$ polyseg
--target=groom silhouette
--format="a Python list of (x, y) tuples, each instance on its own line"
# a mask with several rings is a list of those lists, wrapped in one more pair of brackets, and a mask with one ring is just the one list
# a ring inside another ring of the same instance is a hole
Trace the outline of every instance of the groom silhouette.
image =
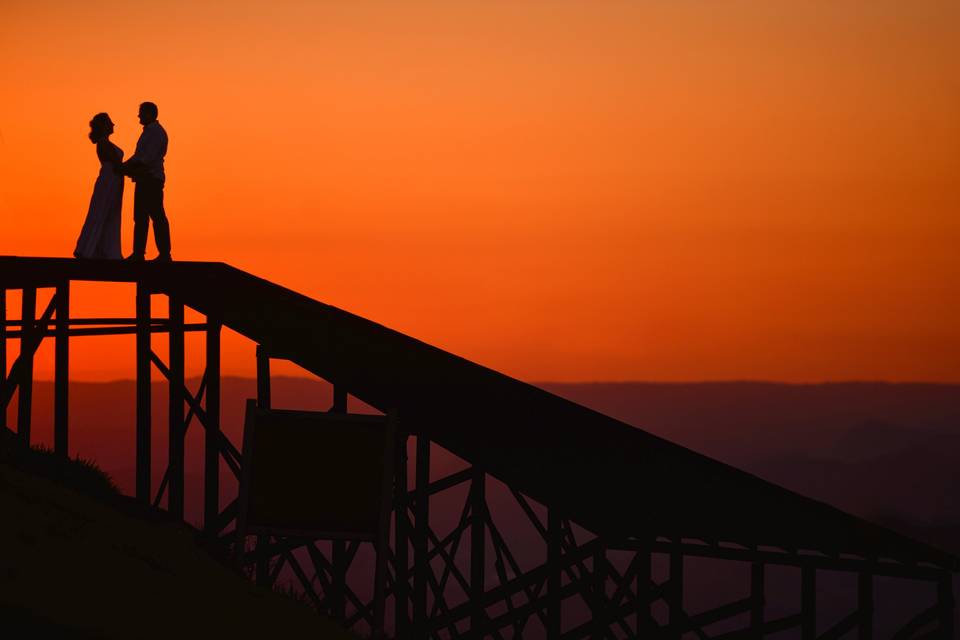
[(159, 254), (156, 261), (171, 261), (171, 247), (169, 225), (163, 206), (163, 193), (165, 177), (163, 160), (167, 150), (168, 140), (166, 132), (157, 120), (158, 109), (155, 103), (143, 102), (139, 108), (138, 115), (143, 131), (137, 142), (136, 149), (132, 157), (118, 167), (118, 172), (131, 177), (135, 183), (134, 206), (134, 243), (133, 252), (126, 260), (139, 261), (144, 259), (150, 220), (153, 220), (155, 241)]

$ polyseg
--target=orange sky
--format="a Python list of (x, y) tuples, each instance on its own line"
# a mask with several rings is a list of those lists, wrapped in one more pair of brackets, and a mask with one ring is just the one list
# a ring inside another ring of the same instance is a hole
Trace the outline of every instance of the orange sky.
[[(139, 131), (137, 104), (152, 99), (171, 138), (166, 199), (177, 259), (221, 260), (526, 380), (866, 379), (960, 381), (960, 3), (952, 0), (690, 2), (600, 1), (319, 2), (312, 0), (147, 3), (1, 0), (0, 5), (0, 254), (70, 256), (99, 166), (86, 134), (91, 115), (107, 110), (118, 125), (114, 141), (131, 154)], [(73, 349), (72, 371), (80, 379), (132, 377), (132, 340), (90, 339)], [(128, 289), (89, 287), (74, 293), (74, 314), (133, 310)], [(251, 345), (227, 337), (224, 369), (235, 374), (252, 372)], [(132, 242), (132, 188), (124, 206), (124, 249)], [(49, 363), (43, 357), (37, 375), (49, 378)]]

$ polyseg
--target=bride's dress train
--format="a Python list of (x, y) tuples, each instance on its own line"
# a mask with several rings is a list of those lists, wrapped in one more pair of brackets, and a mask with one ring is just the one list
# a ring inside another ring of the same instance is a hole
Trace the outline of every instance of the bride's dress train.
[(123, 176), (114, 172), (114, 166), (122, 161), (123, 151), (108, 141), (104, 146), (98, 145), (97, 153), (101, 163), (100, 171), (95, 183), (87, 215), (73, 255), (78, 258), (121, 259), (121, 212), (124, 183)]

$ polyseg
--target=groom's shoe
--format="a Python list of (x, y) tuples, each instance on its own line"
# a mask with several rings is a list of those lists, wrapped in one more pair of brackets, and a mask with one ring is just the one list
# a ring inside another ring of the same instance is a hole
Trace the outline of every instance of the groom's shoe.
[(150, 261), (152, 262), (168, 262), (172, 261), (172, 256), (168, 253), (169, 254), (161, 254)]
[(144, 260), (144, 256), (145, 255), (141, 254), (134, 253), (123, 259), (124, 261), (133, 262), (139, 262)]

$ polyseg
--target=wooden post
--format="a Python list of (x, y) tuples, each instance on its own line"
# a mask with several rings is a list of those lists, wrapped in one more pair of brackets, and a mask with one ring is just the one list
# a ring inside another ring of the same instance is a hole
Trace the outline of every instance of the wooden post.
[[(256, 346), (257, 398), (257, 404), (260, 409), (269, 410), (271, 405), (270, 358), (265, 348), (261, 345)], [(255, 567), (255, 580), (257, 584), (265, 586), (269, 584), (269, 559), (262, 552), (269, 543), (269, 536), (259, 533), (256, 537), (256, 548), (258, 552)], [(246, 541), (240, 540), (238, 544), (243, 545)]]
[(816, 570), (814, 566), (810, 565), (803, 565), (801, 572), (801, 640), (815, 640), (817, 636), (816, 631), (816, 623), (817, 619), (816, 606)]
[(215, 535), (219, 516), (219, 483), (220, 429), (220, 343), (221, 323), (219, 319), (207, 315), (206, 350), (206, 369), (207, 385), (205, 403), (205, 411), (207, 420), (204, 451), (204, 529), (208, 534)]
[[(333, 593), (331, 599), (332, 616), (338, 620), (344, 620), (346, 616), (346, 580), (348, 568), (347, 561), (346, 544), (345, 540), (333, 540), (332, 545), (333, 585)], [(331, 413), (347, 413), (347, 394), (344, 387), (335, 383), (333, 391), (333, 403), (330, 409)]]
[(185, 382), (184, 343), (184, 305), (180, 300), (171, 295), (168, 302), (170, 327), (169, 332), (169, 367), (168, 448), (169, 483), (168, 488), (168, 510), (178, 521), (184, 518), (184, 451), (185, 446), (184, 411), (184, 398), (183, 391)]
[(331, 614), (334, 619), (342, 622), (346, 616), (346, 593), (347, 559), (346, 541), (342, 539), (332, 541), (332, 593), (330, 598)]
[(57, 455), (67, 459), (69, 455), (69, 395), (69, 280), (57, 286), (56, 291), (57, 300), (56, 305), (55, 365), (54, 435), (54, 450)]
[(608, 628), (607, 595), (606, 590), (607, 574), (606, 547), (599, 539), (599, 543), (593, 557), (593, 570), (594, 574), (593, 595), (594, 602), (593, 613), (595, 626), (591, 637), (597, 640), (602, 640), (608, 637)]
[(265, 348), (261, 345), (257, 345), (256, 351), (257, 391), (257, 404), (259, 408), (267, 410), (271, 409), (271, 390), (270, 367), (270, 358)]
[(374, 640), (382, 640), (385, 632), (386, 587), (387, 565), (389, 550), (389, 525), (392, 502), (391, 496), (395, 475), (396, 454), (395, 450), (397, 433), (397, 411), (392, 409), (387, 412), (383, 456), (382, 461), (384, 472), (381, 481), (381, 501), (379, 507), (378, 529), (375, 544), (376, 560), (374, 580), (373, 618), (371, 636)]
[(765, 592), (765, 567), (763, 562), (752, 562), (751, 579), (751, 601), (750, 620), (751, 636), (756, 640), (758, 640), (763, 637)]
[(874, 590), (873, 575), (866, 571), (859, 574), (858, 587), (858, 605), (859, 613), (858, 640), (872, 640), (873, 636), (874, 616)]
[(683, 556), (680, 547), (681, 541), (679, 537), (675, 541), (676, 548), (670, 552), (670, 568), (667, 595), (669, 627), (667, 637), (673, 640), (679, 640), (682, 636), (680, 629), (683, 622), (683, 597), (684, 593), (683, 578)]
[(342, 385), (334, 384), (333, 395), (333, 403), (330, 412), (335, 413), (346, 413), (348, 408), (347, 395), (348, 395), (346, 390)]
[(484, 637), (487, 616), (481, 603), (485, 588), (485, 515), (486, 511), (485, 492), (485, 472), (474, 464), (471, 489), (472, 515), (470, 542), (471, 557), (470, 564), (470, 598), (475, 603), (471, 618), (470, 633), (479, 637)]
[(561, 554), (561, 543), (562, 529), (560, 516), (554, 508), (548, 508), (547, 519), (547, 564), (549, 573), (547, 579), (547, 639), (552, 640), (560, 639), (562, 621), (561, 612), (562, 603), (560, 598), (561, 582), (561, 572), (560, 568)]
[(144, 504), (150, 504), (151, 466), (151, 323), (151, 293), (143, 283), (138, 283), (136, 291), (136, 469), (136, 499)]
[(35, 333), (39, 328), (35, 326), (37, 288), (24, 288), (22, 292), (22, 309), (21, 316), (22, 320), (20, 346), (20, 360), (22, 364), (18, 387), (18, 406), (17, 425), (18, 435), (22, 443), (28, 447), (30, 443), (34, 357), (33, 351), (29, 349), (28, 342), (36, 340)]
[(638, 558), (638, 567), (636, 581), (636, 592), (641, 603), (646, 603), (636, 614), (635, 630), (638, 637), (645, 638), (652, 634), (653, 629), (652, 620), (652, 595), (651, 591), (652, 567), (652, 552), (648, 549), (637, 550)]
[[(6, 288), (0, 288), (0, 389), (3, 389), (7, 376), (7, 333), (6, 292)], [(6, 405), (0, 405), (0, 429), (7, 428), (8, 424), (7, 415), (7, 409)]]
[(396, 638), (409, 638), (409, 586), (408, 529), (407, 525), (408, 501), (407, 481), (408, 476), (407, 465), (407, 443), (408, 437), (406, 433), (398, 433), (398, 442), (396, 450), (397, 461), (395, 475), (395, 577), (395, 616)]
[(415, 506), (415, 516), (413, 590), (413, 613), (414, 627), (417, 636), (426, 636), (424, 625), (427, 619), (427, 572), (431, 570), (427, 555), (427, 543), (429, 527), (429, 498), (427, 493), (430, 481), (430, 440), (421, 434), (416, 439), (416, 486), (417, 496)]

